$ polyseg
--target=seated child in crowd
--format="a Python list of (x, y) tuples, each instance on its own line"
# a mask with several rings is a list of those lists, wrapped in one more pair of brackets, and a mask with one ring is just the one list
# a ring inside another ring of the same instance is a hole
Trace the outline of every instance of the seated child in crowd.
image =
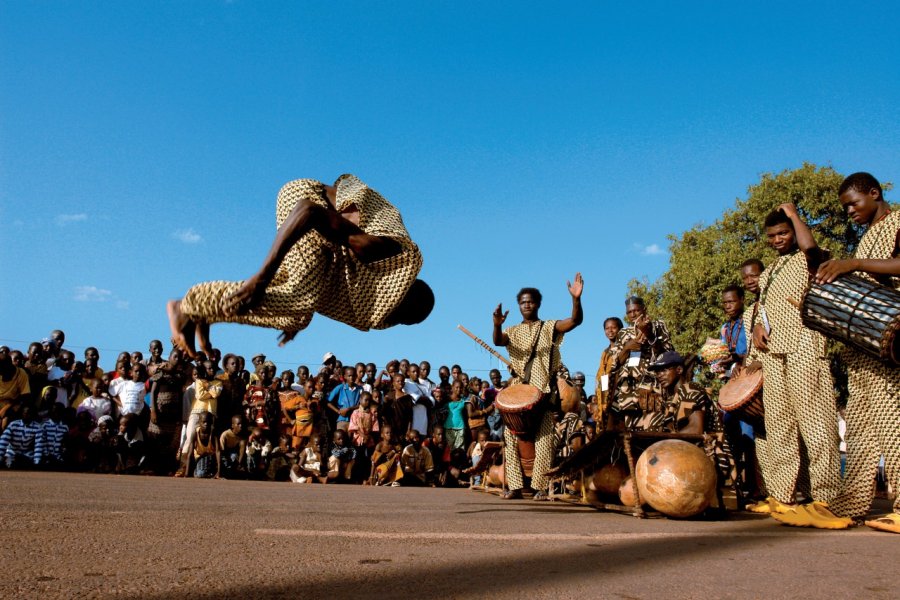
[(372, 463), (369, 483), (376, 485), (386, 485), (391, 483), (395, 480), (396, 468), (402, 450), (401, 446), (394, 436), (392, 426), (385, 423), (381, 430), (381, 439), (374, 449), (371, 461)]
[(117, 472), (131, 474), (138, 473), (145, 463), (145, 447), (144, 438), (139, 426), (137, 413), (126, 413), (120, 418), (117, 450), (119, 461)]
[(251, 431), (246, 447), (247, 471), (251, 477), (258, 477), (266, 471), (268, 453), (271, 451), (271, 444), (268, 440), (263, 429), (258, 426), (254, 426)]
[(117, 449), (119, 440), (115, 434), (115, 422), (112, 416), (104, 415), (99, 418), (96, 427), (89, 435), (88, 460), (95, 472), (104, 473), (110, 473), (116, 471), (119, 464)]
[[(450, 460), (450, 448), (444, 437), (444, 426), (437, 424), (432, 428), (432, 436), (424, 441), (423, 445), (428, 448), (431, 453), (434, 467), (433, 480), (436, 485), (442, 487), (447, 486), (449, 474)], [(435, 388), (436, 391), (441, 388)], [(453, 484), (455, 487), (455, 480)]]
[(45, 441), (44, 431), (40, 423), (33, 419), (33, 411), (30, 405), (26, 404), (20, 408), (21, 418), (10, 422), (0, 437), (0, 457), (7, 468), (34, 468), (40, 465), (44, 457)]
[(298, 462), (291, 468), (290, 479), (296, 483), (312, 483), (316, 477), (321, 476), (321, 454), (319, 450), (320, 444), (317, 434), (313, 434), (310, 438), (307, 445), (301, 452), (298, 458)]
[[(77, 412), (68, 429), (64, 455), (66, 464), (75, 467), (84, 466), (89, 470), (94, 468), (90, 446), (90, 436), (95, 428), (95, 423), (88, 411)], [(116, 428), (113, 421), (111, 427), (112, 437), (115, 438)], [(64, 422), (69, 421), (68, 417), (63, 417)]]
[(63, 422), (63, 413), (65, 409), (64, 405), (57, 402), (51, 410), (49, 417), (42, 425), (45, 441), (45, 449), (43, 461), (44, 465), (50, 468), (61, 468), (64, 464), (64, 451), (66, 439), (70, 428)]
[(194, 471), (194, 478), (219, 478), (219, 466), (221, 462), (219, 441), (214, 432), (214, 415), (210, 412), (205, 412), (200, 417), (199, 424), (194, 434), (193, 451), (193, 457), (195, 462)]
[(328, 479), (350, 481), (353, 467), (356, 456), (356, 451), (350, 443), (348, 433), (343, 430), (339, 429), (335, 431), (331, 453), (328, 462)]
[(420, 433), (414, 429), (409, 432), (407, 439), (409, 443), (404, 449), (401, 456), (402, 473), (398, 479), (392, 483), (392, 486), (422, 486), (429, 483), (434, 470), (432, 456), (428, 448), (423, 446)]
[(228, 479), (240, 478), (247, 472), (244, 466), (247, 443), (243, 435), (243, 419), (241, 415), (234, 415), (231, 420), (231, 427), (220, 435), (221, 460), (219, 470), (220, 477)]
[(268, 456), (267, 479), (271, 481), (287, 481), (297, 454), (293, 452), (291, 446), (291, 436), (282, 433), (279, 437), (277, 446), (273, 447)]

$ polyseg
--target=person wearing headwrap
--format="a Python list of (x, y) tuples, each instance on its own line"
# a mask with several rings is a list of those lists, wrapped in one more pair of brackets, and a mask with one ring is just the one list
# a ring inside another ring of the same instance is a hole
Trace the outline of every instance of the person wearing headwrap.
[(167, 306), (173, 341), (192, 357), (196, 357), (195, 340), (208, 355), (211, 348), (208, 333), (209, 324), (229, 322), (281, 329), (280, 345), (284, 345), (309, 325), (314, 314), (318, 313), (364, 331), (420, 323), (430, 314), (435, 300), (431, 288), (417, 277), (422, 265), (422, 255), (406, 229), (400, 214), (388, 201), (353, 175), (341, 175), (333, 186), (309, 179), (294, 180), (285, 185), (278, 194), (276, 210), (277, 234), (270, 251), (258, 272), (243, 282), (216, 281), (197, 284), (189, 289), (182, 300), (171, 300)]

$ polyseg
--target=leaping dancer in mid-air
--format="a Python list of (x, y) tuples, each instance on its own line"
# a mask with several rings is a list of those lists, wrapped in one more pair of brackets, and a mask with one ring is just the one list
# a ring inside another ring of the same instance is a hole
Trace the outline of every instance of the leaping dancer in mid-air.
[(276, 212), (277, 234), (270, 250), (259, 271), (244, 282), (215, 281), (200, 283), (190, 288), (182, 299), (169, 301), (167, 310), (174, 343), (192, 357), (197, 355), (196, 343), (208, 355), (212, 349), (208, 326), (220, 322), (231, 322), (280, 329), (279, 345), (283, 346), (309, 325), (315, 312), (362, 330), (383, 329), (399, 324), (412, 325), (424, 321), (433, 309), (434, 296), (430, 287), (417, 277), (422, 265), (422, 254), (410, 237), (396, 208), (353, 175), (341, 175), (333, 186), (309, 179), (294, 180), (285, 185), (278, 194)]

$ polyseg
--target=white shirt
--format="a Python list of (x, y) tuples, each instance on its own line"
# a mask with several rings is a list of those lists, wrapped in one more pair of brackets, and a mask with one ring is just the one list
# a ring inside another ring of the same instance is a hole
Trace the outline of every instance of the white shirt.
[(103, 397), (96, 398), (92, 396), (85, 399), (83, 401), (79, 407), (77, 412), (87, 411), (91, 413), (95, 422), (102, 416), (107, 415), (112, 416), (112, 403), (107, 399)]
[(121, 376), (112, 380), (109, 385), (108, 392), (111, 397), (118, 396), (120, 387), (126, 380)]
[(118, 387), (118, 396), (122, 405), (121, 412), (123, 415), (128, 414), (140, 414), (145, 406), (144, 398), (146, 394), (145, 386), (144, 382), (124, 381)]

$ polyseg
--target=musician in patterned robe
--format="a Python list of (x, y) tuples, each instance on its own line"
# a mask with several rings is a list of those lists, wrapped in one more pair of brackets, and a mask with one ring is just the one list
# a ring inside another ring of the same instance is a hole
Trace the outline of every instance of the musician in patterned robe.
[(194, 358), (194, 335), (201, 348), (209, 354), (208, 328), (211, 323), (231, 322), (281, 329), (280, 345), (284, 345), (309, 324), (314, 314), (318, 313), (361, 330), (382, 329), (399, 324), (417, 324), (427, 317), (434, 304), (433, 292), (423, 281), (416, 279), (422, 264), (421, 253), (411, 239), (396, 208), (353, 175), (341, 175), (332, 187), (307, 178), (290, 182), (279, 191), (276, 209), (277, 236), (259, 272), (243, 282), (212, 281), (192, 286), (181, 301), (169, 301), (167, 308), (174, 341)]
[[(887, 479), (896, 493), (900, 488), (900, 372), (848, 345), (844, 357), (847, 363), (849, 396), (846, 412), (847, 469), (840, 492), (827, 509), (813, 507), (805, 508), (805, 514), (798, 515), (796, 524), (831, 529), (847, 527), (847, 518), (859, 518), (866, 515), (872, 504), (876, 470), (880, 457), (884, 456)], [(866, 228), (852, 259), (827, 261), (820, 266), (815, 276), (818, 283), (829, 283), (845, 273), (852, 273), (900, 290), (900, 211), (892, 211), (884, 199), (880, 183), (869, 173), (856, 173), (847, 177), (839, 188), (839, 199), (850, 219)], [(896, 495), (892, 514), (865, 521), (866, 525), (878, 530), (900, 533), (900, 495)]]
[[(810, 492), (812, 499), (824, 506), (836, 496), (840, 485), (840, 461), (838, 446), (837, 416), (833, 382), (826, 353), (824, 336), (803, 326), (798, 305), (808, 285), (810, 265), (815, 269), (821, 261), (821, 253), (815, 246), (811, 233), (791, 205), (783, 204), (767, 216), (764, 226), (769, 244), (779, 253), (779, 257), (760, 275), (759, 322), (754, 328), (753, 344), (760, 352), (764, 377), (763, 396), (765, 411), (766, 449), (769, 471), (766, 475), (766, 485), (773, 500), (773, 515), (793, 510), (796, 488), (802, 464), (801, 449), (805, 445), (809, 462)], [(797, 244), (810, 248), (807, 253), (801, 252)]]
[(613, 359), (610, 378), (612, 383), (609, 409), (616, 419), (621, 421), (626, 429), (631, 429), (640, 418), (641, 412), (641, 398), (651, 392), (655, 385), (654, 377), (648, 371), (649, 364), (664, 352), (674, 351), (669, 332), (663, 321), (648, 319), (644, 300), (638, 297), (630, 297), (625, 302), (627, 319), (632, 325), (620, 331), (610, 350)]
[(706, 434), (704, 444), (705, 452), (715, 464), (721, 485), (734, 483), (737, 474), (733, 455), (724, 431), (724, 427), (719, 412), (704, 389), (692, 382), (684, 380), (685, 361), (681, 355), (674, 351), (667, 351), (658, 357), (648, 366), (648, 370), (655, 375), (658, 395), (654, 394), (654, 405), (645, 410), (640, 420), (636, 422), (635, 429), (673, 433), (696, 434)]
[[(534, 288), (523, 288), (516, 297), (523, 321), (503, 331), (502, 326), (510, 311), (502, 311), (502, 304), (498, 305), (493, 314), (493, 343), (497, 346), (507, 346), (512, 365), (509, 386), (525, 383), (535, 386), (544, 394), (545, 400), (535, 409), (542, 412), (538, 417), (539, 424), (535, 439), (535, 456), (531, 482), (535, 500), (546, 500), (548, 483), (546, 473), (551, 468), (554, 455), (554, 416), (546, 401), (555, 385), (556, 370), (561, 366), (560, 346), (566, 333), (572, 330), (583, 322), (581, 296), (583, 289), (583, 280), (580, 273), (576, 273), (574, 283), (567, 283), (572, 299), (572, 315), (567, 319), (540, 321), (538, 314), (542, 299), (540, 291)], [(521, 499), (524, 486), (524, 476), (517, 448), (518, 438), (506, 427), (504, 431), (504, 463), (508, 489), (503, 495), (503, 499)], [(523, 380), (527, 372), (530, 376), (529, 381)]]

